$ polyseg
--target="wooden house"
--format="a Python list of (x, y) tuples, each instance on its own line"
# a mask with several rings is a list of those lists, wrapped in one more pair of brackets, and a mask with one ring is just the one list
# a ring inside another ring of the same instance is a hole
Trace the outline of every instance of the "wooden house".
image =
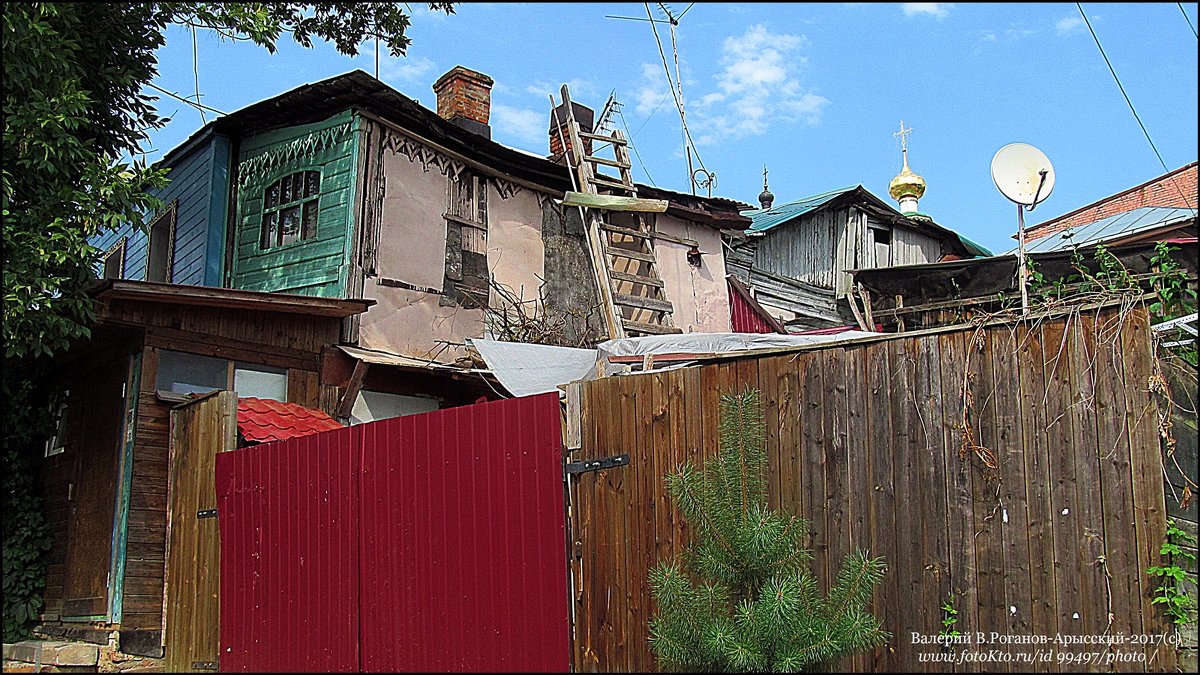
[[(458, 66), (437, 80), (438, 111), (434, 113), (360, 70), (304, 86), (214, 120), (165, 158), (175, 179), (161, 196), (168, 204), (146, 234), (132, 229), (107, 235), (96, 244), (108, 253), (105, 275), (331, 298), (376, 300), (371, 311), (346, 319), (337, 349), (327, 351), (326, 383), (352, 390), (332, 413), (357, 421), (457, 405), (462, 381), (484, 382), (462, 367), (467, 337), (523, 340), (504, 320), (520, 313), (562, 323), (556, 341), (570, 345), (607, 338), (593, 257), (580, 210), (561, 203), (574, 184), (560, 146), (554, 156), (561, 125), (550, 124), (547, 158), (503, 146), (489, 139), (490, 77)], [(721, 232), (739, 232), (749, 225), (738, 201), (694, 196), (638, 185), (642, 197), (666, 202), (666, 211), (643, 216), (658, 276), (649, 281), (662, 290), (667, 330), (712, 332), (731, 330)], [(629, 214), (613, 214), (614, 225), (631, 222)], [(590, 119), (590, 110), (574, 103), (580, 119)], [(169, 249), (166, 275), (157, 253)]]
[(765, 188), (761, 208), (743, 212), (753, 222), (744, 235), (727, 238), (726, 269), (753, 291), (755, 299), (789, 328), (821, 328), (857, 323), (848, 299), (853, 285), (850, 270), (889, 267), (984, 255), (988, 252), (920, 214), (902, 214), (859, 185), (821, 193), (783, 204), (773, 205), (773, 197)]
[[(54, 537), (41, 633), (106, 643), (114, 631), (124, 653), (163, 656), (168, 497), (172, 473), (189, 470), (170, 457), (171, 409), (189, 394), (228, 389), (243, 397), (292, 402), (355, 423), (465, 404), (500, 395), (488, 374), (463, 363), (467, 337), (506, 337), (504, 319), (521, 310), (562, 321), (551, 341), (574, 343), (605, 339), (596, 274), (581, 209), (562, 206), (573, 179), (566, 165), (495, 143), (488, 137), (487, 77), (458, 67), (438, 81), (438, 114), (360, 71), (298, 88), (213, 121), (163, 158), (171, 183), (158, 194), (165, 206), (144, 224), (99, 236), (93, 242), (103, 253), (93, 339), (61, 360), (61, 386), (68, 394), (59, 434), (49, 442), (41, 476)], [(644, 198), (662, 203), (663, 210), (642, 217), (639, 236), (652, 242), (649, 257), (671, 319), (660, 327), (672, 331), (729, 331), (730, 323), (721, 235), (748, 226), (739, 203), (638, 186)]]

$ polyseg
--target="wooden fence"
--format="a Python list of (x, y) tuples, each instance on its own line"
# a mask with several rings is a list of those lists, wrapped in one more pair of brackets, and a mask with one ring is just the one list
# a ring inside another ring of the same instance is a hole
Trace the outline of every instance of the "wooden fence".
[[(873, 611), (892, 635), (888, 644), (840, 665), (862, 671), (1169, 670), (1175, 653), (1161, 641), (1168, 632), (1143, 569), (1158, 562), (1165, 515), (1157, 409), (1149, 388), (1154, 365), (1145, 312), (1110, 307), (1012, 325), (942, 329), (779, 355), (753, 356), (687, 368), (596, 380), (583, 385), (580, 458), (591, 459), (629, 453), (631, 464), (572, 477), (570, 487), (575, 670), (644, 671), (658, 668), (647, 644), (646, 624), (654, 609), (646, 575), (658, 560), (680, 553), (690, 531), (664, 490), (662, 477), (683, 461), (701, 462), (716, 451), (719, 394), (749, 388), (761, 389), (767, 429), (770, 504), (811, 520), (815, 573), (826, 589), (845, 555), (858, 546), (887, 559), (887, 575), (874, 596)], [(942, 653), (937, 645), (914, 644), (913, 635), (936, 636), (943, 626), (941, 604), (955, 593), (959, 632), (983, 632), (988, 643), (956, 648), (997, 660), (956, 665), (923, 661), (921, 655)], [(1002, 644), (1001, 640), (1064, 636), (1112, 635), (1126, 644)], [(1093, 652), (1098, 652), (1098, 665), (1066, 661)]]

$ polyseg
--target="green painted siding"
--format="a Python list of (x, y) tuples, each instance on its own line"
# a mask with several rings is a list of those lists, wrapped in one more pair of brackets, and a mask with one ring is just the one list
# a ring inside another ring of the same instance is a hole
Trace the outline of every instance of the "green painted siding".
[[(354, 196), (357, 136), (354, 117), (347, 111), (321, 122), (276, 130), (244, 138), (238, 156), (238, 188), (236, 250), (233, 266), (233, 287), (250, 290), (280, 292), (326, 297), (345, 297)], [(319, 170), (321, 174), (320, 205), (315, 237), (264, 250), (259, 247), (264, 189), (279, 178), (301, 170)]]

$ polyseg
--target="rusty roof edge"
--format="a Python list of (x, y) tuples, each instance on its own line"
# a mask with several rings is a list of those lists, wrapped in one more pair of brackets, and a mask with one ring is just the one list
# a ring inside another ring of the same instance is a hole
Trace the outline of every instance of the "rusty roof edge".
[(307, 314), (342, 318), (367, 311), (376, 301), (372, 299), (342, 299), (258, 291), (123, 279), (107, 279), (88, 289), (87, 294), (98, 300), (125, 300), (253, 309), (271, 312)]

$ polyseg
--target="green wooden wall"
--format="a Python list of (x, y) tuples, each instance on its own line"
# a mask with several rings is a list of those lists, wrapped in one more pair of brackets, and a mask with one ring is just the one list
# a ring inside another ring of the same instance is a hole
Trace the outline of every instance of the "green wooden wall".
[[(238, 157), (238, 180), (236, 249), (232, 270), (232, 286), (236, 288), (326, 297), (345, 297), (347, 284), (350, 237), (353, 226), (353, 204), (357, 155), (357, 118), (349, 110), (317, 123), (285, 128), (243, 138)], [(265, 250), (260, 249), (260, 231), (264, 189), (279, 178), (300, 170), (320, 170), (322, 185), (316, 237)]]

